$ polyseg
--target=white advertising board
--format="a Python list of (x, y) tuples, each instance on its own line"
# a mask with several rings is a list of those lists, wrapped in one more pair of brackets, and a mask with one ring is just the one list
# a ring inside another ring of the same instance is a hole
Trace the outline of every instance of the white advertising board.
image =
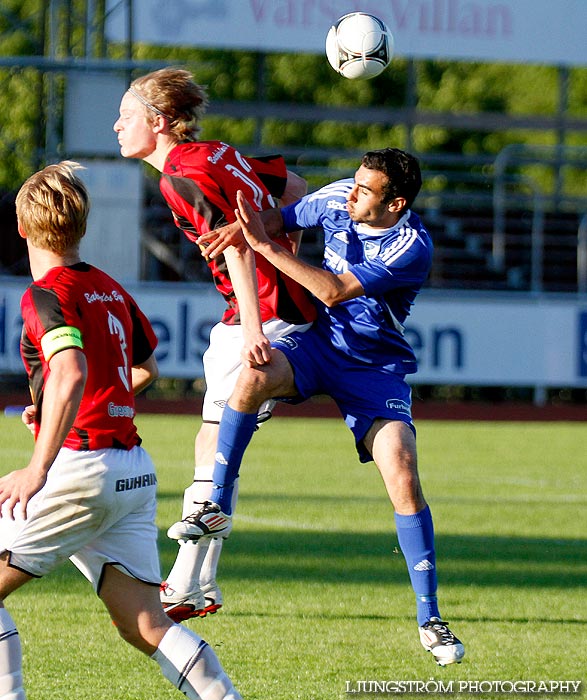
[[(132, 35), (137, 42), (266, 51), (322, 53), (328, 28), (343, 14), (359, 10), (372, 13), (384, 20), (394, 35), (397, 54), (405, 57), (524, 62), (569, 65), (587, 65), (587, 44), (584, 37), (587, 24), (587, 2), (583, 0), (402, 0), (135, 0)], [(107, 32), (111, 39), (123, 41), (127, 35), (125, 3), (109, 0)]]
[[(418, 357), (419, 371), (412, 379), (414, 384), (449, 384), (487, 386), (587, 387), (587, 298), (537, 298), (491, 294), (474, 296), (424, 291), (419, 297), (406, 326), (406, 333)], [(224, 310), (224, 302), (212, 285), (154, 284), (129, 285), (129, 289), (150, 318), (159, 338), (157, 353), (161, 375), (165, 377), (194, 378), (203, 375), (201, 357), (207, 346), (210, 327), (219, 320)], [(0, 373), (22, 373), (23, 369), (18, 350), (21, 324), (18, 305), (27, 281), (0, 277)]]
[[(159, 341), (156, 353), (161, 377), (192, 378), (203, 376), (202, 356), (207, 347), (211, 327), (220, 320), (226, 304), (213, 286), (206, 284), (164, 284), (129, 284), (125, 285), (151, 321)], [(27, 281), (0, 277), (0, 373), (24, 372), (19, 353), (19, 344), (22, 326), (20, 315), (20, 298), (27, 287)]]
[(418, 356), (419, 368), (415, 383), (428, 384), (455, 384), (489, 386), (535, 386), (576, 387), (587, 386), (587, 299), (555, 299), (518, 296), (514, 297), (495, 295), (453, 298), (422, 292), (406, 325), (406, 336)]

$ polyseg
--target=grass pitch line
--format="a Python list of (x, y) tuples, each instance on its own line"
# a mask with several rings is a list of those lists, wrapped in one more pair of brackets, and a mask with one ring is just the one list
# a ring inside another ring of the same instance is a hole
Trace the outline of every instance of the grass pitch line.
[(275, 529), (302, 530), (314, 532), (341, 532), (341, 528), (329, 526), (322, 523), (310, 524), (297, 521), (281, 519), (263, 518), (237, 513), (235, 516), (235, 522), (241, 522)]

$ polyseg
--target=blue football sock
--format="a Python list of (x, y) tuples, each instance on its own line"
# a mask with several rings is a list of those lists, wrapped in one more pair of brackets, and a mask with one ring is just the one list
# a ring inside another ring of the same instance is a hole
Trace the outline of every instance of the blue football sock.
[(428, 505), (423, 510), (413, 515), (408, 516), (395, 514), (396, 528), (399, 544), (406, 561), (412, 586), (416, 596), (418, 625), (422, 625), (432, 617), (440, 617), (436, 596), (437, 586), (436, 565), (434, 543), (434, 532), (431, 514)]
[(213, 476), (213, 491), (211, 499), (220, 506), (222, 511), (227, 515), (232, 513), (232, 495), (235, 481), (239, 474), (240, 467), (244, 453), (255, 431), (257, 423), (257, 413), (249, 414), (236, 411), (226, 404), (220, 424)]

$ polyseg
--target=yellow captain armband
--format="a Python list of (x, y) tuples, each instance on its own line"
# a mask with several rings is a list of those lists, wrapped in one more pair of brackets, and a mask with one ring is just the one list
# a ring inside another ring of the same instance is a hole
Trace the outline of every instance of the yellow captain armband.
[(41, 345), (44, 357), (47, 362), (58, 352), (65, 349), (76, 347), (82, 349), (84, 347), (80, 330), (74, 327), (68, 326), (61, 326), (46, 333), (41, 340)]

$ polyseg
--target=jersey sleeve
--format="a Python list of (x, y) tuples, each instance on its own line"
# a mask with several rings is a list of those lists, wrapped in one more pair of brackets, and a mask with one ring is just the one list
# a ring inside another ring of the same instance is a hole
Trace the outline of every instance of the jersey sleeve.
[(284, 228), (286, 232), (294, 231), (306, 228), (310, 228), (319, 224), (317, 218), (312, 224), (312, 219), (316, 217), (316, 212), (311, 211), (307, 204), (307, 196), (296, 203), (287, 206), (281, 209), (281, 212), (284, 224)]
[(40, 344), (44, 359), (47, 363), (54, 355), (63, 350), (71, 348), (84, 349), (80, 320), (72, 317), (66, 318), (58, 298), (54, 291), (37, 286), (32, 284), (23, 297), (21, 307), (25, 328), (29, 336), (36, 339)]
[(334, 223), (341, 214), (348, 219), (346, 205), (347, 197), (353, 186), (353, 179), (345, 179), (330, 184), (316, 191), (305, 196), (297, 202), (281, 209), (284, 223), (284, 227), (287, 232), (318, 226), (322, 226), (326, 218)]

